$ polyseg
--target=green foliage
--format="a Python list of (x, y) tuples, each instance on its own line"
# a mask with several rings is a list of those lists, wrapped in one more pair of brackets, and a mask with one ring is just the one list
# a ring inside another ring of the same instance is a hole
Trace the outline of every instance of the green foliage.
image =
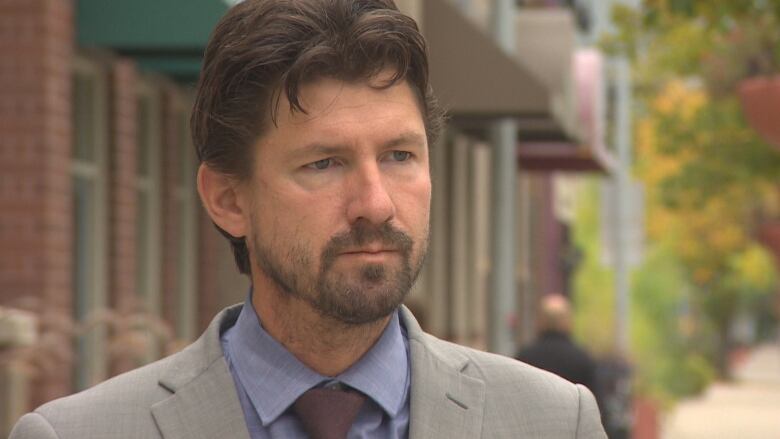
[(719, 1), (703, 0), (646, 0), (639, 11), (623, 5), (613, 6), (612, 17), (617, 32), (602, 37), (601, 46), (608, 53), (614, 55), (622, 54), (651, 68), (651, 78), (663, 80), (667, 75), (696, 76), (701, 77), (715, 96), (729, 95), (740, 80), (750, 76), (775, 74), (780, 72), (780, 0), (756, 0), (752, 1), (734, 0)]
[[(778, 286), (776, 262), (756, 240), (756, 229), (763, 219), (777, 217), (780, 212), (780, 154), (764, 142), (747, 125), (735, 93), (736, 83), (749, 76), (780, 73), (780, 0), (646, 0), (638, 11), (619, 4), (612, 10), (616, 33), (601, 37), (601, 47), (611, 55), (626, 55), (633, 61), (636, 130), (635, 175), (645, 184), (649, 255), (632, 280), (631, 336), (639, 390), (667, 402), (702, 390), (717, 372), (727, 376), (726, 360), (730, 344), (729, 329), (738, 314), (756, 315), (762, 332), (768, 331), (770, 315), (767, 305)], [(607, 337), (598, 331), (614, 327), (612, 273), (600, 265), (597, 212), (584, 206), (578, 216), (575, 236), (586, 257), (575, 279), (578, 314), (576, 328), (592, 346), (599, 348)], [(588, 193), (587, 203), (598, 203), (598, 194)]]
[[(702, 343), (700, 334), (704, 328), (696, 328), (688, 303), (691, 289), (682, 266), (669, 246), (657, 246), (633, 276), (630, 322), (631, 357), (635, 367), (635, 381), (640, 392), (668, 404), (680, 397), (699, 393), (714, 377), (713, 367), (701, 349)], [(577, 212), (573, 230), (575, 243), (583, 251), (583, 259), (574, 278), (575, 337), (591, 351), (599, 355), (610, 355), (614, 350), (615, 332), (614, 272), (601, 264), (602, 243), (599, 213), (600, 197), (598, 178), (588, 180), (579, 194)], [(757, 276), (754, 280), (758, 283), (768, 280)]]
[(762, 200), (744, 196), (746, 191), (756, 194), (763, 192), (770, 186), (775, 184), (776, 176), (780, 174), (780, 155), (757, 138), (756, 134), (747, 127), (737, 100), (733, 97), (707, 102), (694, 112), (688, 120), (682, 121), (682, 109), (666, 113), (656, 112), (652, 115), (657, 121), (657, 129), (664, 134), (658, 137), (657, 146), (659, 153), (672, 157), (688, 156), (696, 159), (681, 160), (682, 166), (679, 172), (664, 179), (661, 197), (669, 207), (675, 207), (684, 202), (704, 202), (711, 197), (734, 193), (738, 195), (732, 207), (746, 214), (756, 209)]
[(598, 181), (594, 179), (588, 182), (581, 193), (582, 201), (578, 203), (574, 232), (574, 240), (577, 248), (581, 249), (583, 257), (574, 278), (574, 292), (573, 297), (575, 313), (574, 320), (574, 336), (592, 351), (601, 354), (611, 352), (614, 345), (615, 311), (614, 294), (614, 276), (612, 270), (602, 265), (600, 259), (602, 254), (600, 233)]
[(741, 291), (744, 300), (750, 303), (772, 291), (777, 284), (778, 276), (773, 258), (766, 249), (753, 243), (742, 252), (734, 255), (729, 260), (729, 272), (731, 276), (724, 281), (725, 287), (732, 290)]
[[(646, 0), (641, 11), (614, 10), (614, 15), (619, 31), (613, 36), (624, 54), (633, 55), (637, 102), (636, 175), (647, 185), (648, 199), (647, 211), (650, 240), (679, 265), (680, 282), (686, 286), (689, 316), (694, 322), (696, 343), (689, 346), (699, 359), (680, 357), (669, 364), (703, 373), (702, 361), (708, 361), (726, 375), (726, 357), (729, 347), (729, 329), (737, 314), (743, 312), (758, 313), (758, 308), (777, 287), (778, 281), (773, 260), (754, 239), (758, 219), (776, 213), (779, 195), (780, 154), (762, 141), (746, 123), (734, 90), (738, 81), (748, 76), (780, 72), (780, 0), (756, 1)], [(657, 319), (644, 322), (647, 334), (668, 324)], [(662, 366), (647, 376), (645, 382), (664, 382)], [(697, 388), (686, 384), (673, 391), (667, 382), (668, 395)], [(652, 345), (645, 345), (638, 352), (652, 351)]]
[(612, 14), (612, 20), (617, 30), (617, 34), (609, 34), (601, 36), (599, 44), (603, 50), (608, 54), (613, 55), (625, 54), (632, 58), (636, 56), (640, 35), (639, 33), (642, 27), (640, 14), (635, 10), (627, 6), (618, 4), (613, 7)]
[(668, 245), (658, 244), (650, 251), (644, 262), (634, 274), (632, 292), (632, 311), (631, 338), (634, 360), (639, 366), (635, 370), (637, 387), (641, 392), (667, 404), (678, 398), (701, 392), (714, 377), (714, 369), (702, 351), (698, 335), (702, 331), (696, 325), (689, 302), (691, 289), (681, 265), (673, 251)]
[(780, 23), (774, 14), (768, 13), (750, 17), (742, 18), (735, 22), (732, 27), (725, 32), (715, 34), (712, 48), (703, 54), (702, 75), (706, 80), (713, 95), (720, 96), (727, 96), (733, 92), (737, 85), (742, 79), (753, 76), (776, 74), (780, 71)]

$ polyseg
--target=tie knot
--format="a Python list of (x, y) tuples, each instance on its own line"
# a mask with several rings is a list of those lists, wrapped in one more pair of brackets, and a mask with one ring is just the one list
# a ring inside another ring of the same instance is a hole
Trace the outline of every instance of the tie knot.
[(331, 388), (312, 388), (300, 396), (293, 405), (294, 410), (309, 436), (313, 439), (344, 439), (366, 398), (364, 394), (353, 390), (346, 390)]

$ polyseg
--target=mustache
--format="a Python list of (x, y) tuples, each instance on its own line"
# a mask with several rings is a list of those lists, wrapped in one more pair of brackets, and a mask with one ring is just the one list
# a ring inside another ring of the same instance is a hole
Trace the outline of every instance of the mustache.
[(351, 248), (362, 246), (369, 243), (380, 243), (397, 251), (406, 257), (410, 254), (413, 246), (413, 241), (410, 236), (387, 222), (377, 225), (371, 224), (369, 221), (361, 219), (356, 222), (349, 231), (333, 236), (326, 245), (323, 251), (322, 259), (326, 267), (330, 265), (337, 255)]

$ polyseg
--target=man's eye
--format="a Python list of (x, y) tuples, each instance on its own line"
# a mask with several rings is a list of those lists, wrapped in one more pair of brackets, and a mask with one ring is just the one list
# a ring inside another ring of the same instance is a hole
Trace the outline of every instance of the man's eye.
[(407, 160), (411, 157), (411, 153), (407, 151), (393, 151), (392, 156), (393, 160), (401, 162)]
[(329, 158), (319, 160), (307, 165), (307, 167), (318, 170), (324, 170), (330, 167), (333, 163), (333, 159)]

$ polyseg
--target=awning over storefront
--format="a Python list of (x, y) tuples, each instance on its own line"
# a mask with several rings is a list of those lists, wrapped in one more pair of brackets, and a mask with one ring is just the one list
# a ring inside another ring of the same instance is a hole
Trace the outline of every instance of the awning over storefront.
[(547, 87), (527, 70), (513, 57), (505, 53), (492, 38), (480, 29), (447, 0), (423, 0), (423, 31), (429, 47), (431, 82), (437, 96), (453, 117), (479, 119), (505, 116), (522, 117), (543, 117), (550, 114), (550, 97)]
[(566, 86), (572, 75), (572, 56), (575, 50), (576, 42), (576, 24), (573, 12), (567, 8), (522, 8), (517, 11), (515, 22), (516, 50), (518, 62), (531, 74), (550, 89), (553, 94), (564, 94)]
[(518, 168), (529, 171), (610, 172), (614, 161), (604, 144), (603, 125), (603, 68), (600, 54), (592, 50), (576, 51), (576, 24), (572, 10), (565, 8), (518, 9), (516, 20), (516, 56), (509, 56), (499, 48), (492, 38), (466, 17), (450, 2), (445, 0), (424, 0), (423, 5), (423, 31), (429, 44), (432, 84), (437, 95), (448, 109), (459, 130), (478, 136), (485, 136), (486, 122), (496, 117), (509, 116), (518, 120), (518, 143), (517, 150)]
[(526, 7), (519, 8), (515, 16), (515, 48), (516, 58), (520, 65), (542, 84), (549, 92), (548, 113), (556, 132), (548, 133), (542, 132), (532, 134), (536, 135), (550, 135), (568, 138), (576, 137), (577, 133), (576, 119), (572, 91), (572, 59), (576, 44), (576, 23), (572, 9), (563, 7), (545, 8), (535, 8)]
[(614, 168), (614, 159), (606, 147), (605, 132), (605, 100), (604, 69), (602, 55), (596, 49), (582, 49), (575, 52), (571, 59), (571, 86), (573, 94), (569, 108), (576, 133), (574, 137), (546, 138), (537, 134), (551, 131), (549, 126), (540, 125), (537, 129), (528, 129), (524, 132), (522, 124), (520, 130), (520, 140), (517, 152), (518, 165), (520, 169), (535, 171), (594, 171), (608, 173)]
[(520, 142), (518, 146), (518, 165), (520, 169), (531, 171), (595, 172), (609, 173), (614, 166), (613, 158), (602, 149), (595, 149), (587, 145), (582, 145), (571, 142)]
[(200, 67), (202, 55), (210, 33), (222, 15), (227, 11), (229, 2), (221, 0), (189, 0), (185, 1), (155, 0), (111, 1), (99, 0), (80, 0), (76, 2), (77, 40), (79, 46), (85, 48), (107, 48), (137, 60), (141, 68), (157, 71), (181, 80), (191, 80), (197, 77)]

